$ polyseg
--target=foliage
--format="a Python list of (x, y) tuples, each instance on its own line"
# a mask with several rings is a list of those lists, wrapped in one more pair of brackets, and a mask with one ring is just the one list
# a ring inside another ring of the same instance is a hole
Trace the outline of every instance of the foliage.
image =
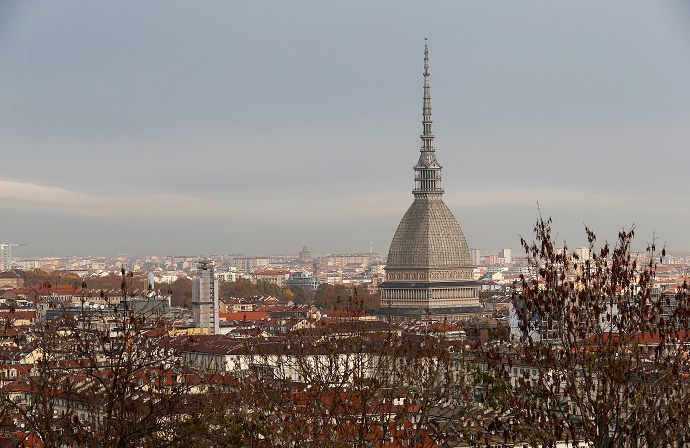
[(356, 305), (365, 311), (376, 311), (380, 306), (380, 296), (369, 294), (360, 286), (351, 287), (341, 284), (334, 285), (322, 282), (316, 290), (314, 298), (314, 304), (318, 307), (324, 309), (344, 309), (351, 305), (351, 298), (356, 297), (359, 303)]
[[(119, 289), (121, 285), (121, 274), (112, 272), (104, 276), (91, 276), (85, 279), (84, 279), (91, 290), (101, 290)], [(146, 277), (140, 274), (134, 273), (133, 274), (131, 283), (133, 288), (144, 289), (146, 280)]]
[(236, 282), (230, 282), (228, 294), (232, 297), (243, 298), (248, 298), (257, 296), (260, 293), (250, 279), (242, 278), (237, 278)]
[(295, 303), (300, 304), (310, 303), (314, 300), (315, 292), (307, 290), (296, 285), (290, 286), (290, 290), (293, 295)]
[(342, 309), (345, 305), (352, 292), (350, 288), (342, 284), (337, 284), (335, 285), (327, 283), (321, 283), (317, 289), (314, 298), (314, 304), (318, 307), (324, 309)]
[(219, 281), (219, 293), (221, 297), (251, 298), (258, 296), (270, 296), (283, 299), (291, 299), (295, 296), (288, 288), (282, 289), (276, 284), (267, 280), (257, 280), (256, 285), (249, 279), (243, 278), (239, 278), (234, 282)]
[(172, 296), (171, 303), (174, 306), (190, 307), (192, 296), (192, 280), (186, 277), (179, 277), (166, 288), (167, 284), (160, 283), (158, 287), (163, 291), (168, 290)]
[(281, 296), (281, 288), (276, 284), (267, 280), (257, 280), (256, 285), (256, 289), (260, 295), (276, 297), (276, 298)]
[(42, 285), (46, 284), (57, 285), (70, 284), (76, 286), (81, 286), (82, 280), (79, 275), (68, 271), (62, 271), (56, 270), (48, 272), (38, 268), (26, 271), (25, 286), (30, 287), (37, 285)]
[(355, 297), (361, 298), (362, 303), (361, 307), (367, 311), (375, 311), (379, 309), (381, 304), (380, 300), (380, 296), (377, 294), (371, 294), (366, 291), (363, 287), (358, 285), (353, 288), (353, 293)]

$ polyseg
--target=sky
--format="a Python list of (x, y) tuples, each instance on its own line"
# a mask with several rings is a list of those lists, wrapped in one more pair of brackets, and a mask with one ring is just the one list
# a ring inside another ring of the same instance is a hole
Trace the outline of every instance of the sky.
[(654, 239), (672, 250), (690, 250), (689, 170), (690, 166), (690, 2), (664, 0), (502, 1), (488, 0), (324, 2), (320, 0), (266, 1), (38, 1), (7, 0), (0, 2), (0, 241), (30, 244), (12, 249), (15, 257), (78, 255), (186, 255), (296, 253), (305, 245), (315, 254), (374, 251), (386, 253), (398, 223), (412, 201), (413, 169), (420, 147), (424, 39), (428, 37), (436, 153), (443, 168), (444, 200), (459, 221), (470, 247), (488, 250), (510, 247), (517, 253), (521, 236), (529, 238), (538, 215), (553, 217), (554, 232), (572, 248), (585, 244), (585, 225), (597, 231), (600, 241), (614, 241), (618, 231), (635, 226), (639, 249)]

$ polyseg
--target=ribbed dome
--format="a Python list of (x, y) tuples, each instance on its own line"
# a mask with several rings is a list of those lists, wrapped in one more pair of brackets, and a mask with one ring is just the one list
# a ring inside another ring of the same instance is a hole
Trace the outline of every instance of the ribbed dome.
[(452, 213), (443, 201), (440, 195), (416, 195), (414, 201), (403, 217), (394, 235), (389, 251), (386, 269), (398, 268), (441, 269), (467, 267), (471, 266), (470, 253), (462, 230)]

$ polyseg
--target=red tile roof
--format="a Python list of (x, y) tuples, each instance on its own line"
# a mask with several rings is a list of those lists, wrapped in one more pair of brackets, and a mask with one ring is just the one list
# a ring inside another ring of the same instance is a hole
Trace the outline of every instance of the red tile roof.
[(44, 285), (34, 285), (30, 290), (35, 291), (42, 296), (46, 296), (55, 294), (60, 295), (74, 295), (81, 291), (83, 288), (72, 285), (52, 285), (48, 287)]

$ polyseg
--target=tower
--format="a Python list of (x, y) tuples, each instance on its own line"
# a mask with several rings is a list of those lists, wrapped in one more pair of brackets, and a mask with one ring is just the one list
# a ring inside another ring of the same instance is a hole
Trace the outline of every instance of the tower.
[(9, 270), (12, 268), (11, 245), (7, 243), (0, 243), (0, 271)]
[(215, 279), (213, 262), (205, 259), (198, 262), (197, 272), (192, 282), (192, 309), (194, 322), (194, 326), (198, 328), (207, 329), (209, 334), (219, 334), (219, 314), (218, 281)]
[(420, 156), (414, 168), (413, 202), (401, 220), (390, 246), (386, 268), (386, 279), (380, 286), (382, 308), (390, 308), (395, 315), (417, 319), (428, 315), (450, 316), (460, 309), (479, 305), (478, 287), (473, 280), (473, 266), (469, 249), (462, 230), (457, 221), (442, 199), (441, 173), (442, 167), (436, 158), (432, 128), (431, 99), (430, 95), (428, 46), (425, 41), (424, 60), (423, 111)]
[(512, 264), (512, 252), (511, 248), (503, 248), (500, 254), (502, 258), (504, 258), (505, 265), (506, 264)]

